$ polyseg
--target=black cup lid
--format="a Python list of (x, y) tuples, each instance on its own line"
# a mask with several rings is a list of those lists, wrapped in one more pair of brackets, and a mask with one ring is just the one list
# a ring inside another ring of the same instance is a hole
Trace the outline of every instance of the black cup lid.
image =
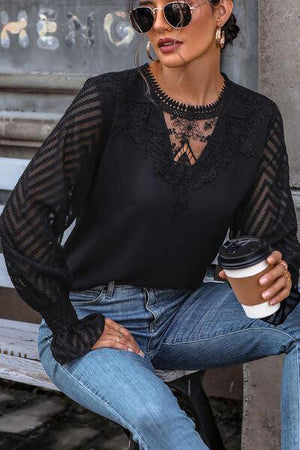
[(240, 269), (249, 267), (264, 260), (266, 258), (272, 253), (272, 248), (266, 239), (250, 236), (241, 236), (238, 238), (228, 240), (219, 247), (218, 264), (222, 269)]

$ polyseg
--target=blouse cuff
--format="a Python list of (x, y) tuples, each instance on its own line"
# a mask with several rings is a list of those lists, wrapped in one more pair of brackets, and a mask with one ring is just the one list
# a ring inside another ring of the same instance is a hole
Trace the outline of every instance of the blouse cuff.
[(105, 318), (101, 313), (92, 313), (85, 317), (70, 325), (62, 327), (53, 331), (53, 336), (51, 342), (51, 350), (54, 358), (61, 364), (67, 363), (85, 354), (90, 351), (92, 347), (99, 338), (104, 330)]

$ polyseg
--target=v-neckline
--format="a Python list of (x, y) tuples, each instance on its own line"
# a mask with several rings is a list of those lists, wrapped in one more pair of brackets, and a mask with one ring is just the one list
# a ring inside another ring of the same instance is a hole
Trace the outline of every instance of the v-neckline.
[[(156, 92), (165, 93), (159, 86), (149, 68), (149, 64), (148, 62), (140, 67), (150, 83), (151, 93), (155, 101), (160, 107), (159, 112), (163, 122), (163, 128), (168, 142), (167, 145), (167, 157), (170, 158), (172, 163), (181, 170), (191, 170), (203, 162), (210, 153), (213, 148), (213, 143), (220, 132), (222, 135), (222, 125), (224, 120), (225, 112), (230, 103), (232, 88), (232, 82), (224, 72), (221, 73), (225, 81), (225, 85), (221, 95), (216, 101), (208, 105), (190, 105), (180, 104), (186, 106), (190, 106), (187, 112), (187, 115), (197, 116), (195, 118), (191, 117), (192, 118), (185, 117), (185, 112), (183, 111), (177, 112), (176, 105), (180, 103), (168, 96), (167, 97), (167, 103), (163, 102)], [(191, 120), (199, 120), (197, 112), (200, 112), (200, 115), (205, 114), (205, 111), (212, 108), (206, 108), (206, 106), (215, 106), (220, 105), (218, 113), (209, 117), (210, 113), (207, 111), (207, 117), (203, 117), (202, 120), (206, 118), (217, 117), (217, 120), (213, 132), (207, 136), (206, 145), (194, 164), (187, 164), (174, 160), (174, 154), (168, 126), (164, 114), (164, 110), (168, 113), (173, 114), (184, 119)], [(215, 151), (223, 151), (216, 146)], [(221, 100), (221, 107), (220, 104), (219, 99)]]

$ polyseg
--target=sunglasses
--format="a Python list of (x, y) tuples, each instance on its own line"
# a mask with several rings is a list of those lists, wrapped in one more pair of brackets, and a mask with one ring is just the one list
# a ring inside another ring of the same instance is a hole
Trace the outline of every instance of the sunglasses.
[(137, 32), (141, 33), (145, 33), (149, 31), (152, 27), (154, 23), (156, 15), (156, 10), (162, 9), (163, 11), (164, 17), (167, 23), (174, 28), (179, 28), (187, 26), (190, 22), (192, 18), (192, 14), (194, 10), (202, 5), (202, 4), (207, 3), (207, 0), (202, 3), (196, 6), (192, 6), (184, 1), (180, 1), (172, 2), (168, 3), (162, 7), (158, 8), (159, 7), (153, 8), (146, 6), (142, 6), (134, 8), (131, 12), (129, 16), (133, 27)]

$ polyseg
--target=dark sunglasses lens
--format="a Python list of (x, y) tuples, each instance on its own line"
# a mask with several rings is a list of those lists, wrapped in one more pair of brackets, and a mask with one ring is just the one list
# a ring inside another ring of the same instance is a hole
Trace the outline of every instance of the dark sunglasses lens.
[(189, 5), (186, 3), (179, 3), (173, 2), (175, 3), (170, 3), (166, 5), (164, 10), (167, 21), (174, 27), (178, 28), (183, 27), (188, 25), (191, 20), (191, 11)]
[(148, 32), (151, 28), (153, 24), (153, 16), (152, 12), (149, 8), (143, 7), (140, 7), (133, 9), (130, 14), (130, 17), (133, 28), (138, 32), (143, 33)]

